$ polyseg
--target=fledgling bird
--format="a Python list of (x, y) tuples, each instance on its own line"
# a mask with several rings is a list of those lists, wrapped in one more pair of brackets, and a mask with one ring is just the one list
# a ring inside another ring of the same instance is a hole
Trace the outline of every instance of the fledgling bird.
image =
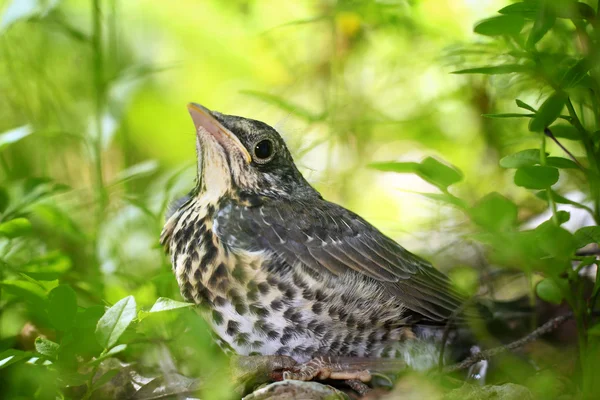
[[(273, 128), (260, 121), (217, 113), (194, 103), (187, 105), (196, 129), (198, 164), (197, 184), (186, 199), (168, 216), (160, 241), (170, 254), (174, 271), (184, 299), (205, 306), (207, 319), (215, 334), (238, 355), (284, 355), (306, 365), (319, 356), (370, 358), (401, 358), (412, 368), (425, 369), (437, 364), (438, 353), (433, 338), (439, 336), (449, 318), (464, 318), (458, 311), (466, 300), (453, 289), (447, 277), (424, 260), (412, 254), (353, 212), (326, 200), (306, 181), (298, 170), (282, 138)], [(320, 374), (315, 368), (299, 378), (310, 379)]]

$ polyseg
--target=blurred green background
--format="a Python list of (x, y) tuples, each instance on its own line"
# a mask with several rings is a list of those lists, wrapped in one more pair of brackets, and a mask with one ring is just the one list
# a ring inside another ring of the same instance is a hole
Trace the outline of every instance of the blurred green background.
[[(452, 75), (452, 71), (502, 58), (500, 46), (472, 32), (474, 24), (511, 2), (500, 0), (227, 0), (89, 0), (5, 0), (0, 3), (0, 204), (4, 222), (25, 215), (30, 224), (25, 235), (15, 234), (0, 243), (3, 283), (0, 301), (0, 350), (34, 351), (34, 339), (41, 334), (61, 345), (58, 354), (52, 353), (60, 368), (31, 370), (38, 365), (14, 367), (3, 381), (8, 394), (28, 396), (32, 387), (37, 397), (60, 376), (62, 386), (88, 385), (86, 391), (70, 393), (73, 397), (88, 396), (97, 388), (88, 375), (97, 365), (81, 363), (99, 351), (92, 339), (74, 350), (66, 345), (91, 335), (104, 307), (132, 294), (139, 309), (148, 310), (159, 296), (180, 299), (168, 261), (158, 243), (166, 206), (193, 186), (195, 174), (195, 133), (185, 105), (192, 100), (220, 112), (261, 120), (277, 128), (285, 138), (303, 174), (325, 197), (357, 212), (412, 251), (430, 257), (443, 269), (482, 262), (476, 248), (457, 251), (454, 244), (465, 239), (466, 217), (458, 210), (419, 193), (438, 193), (435, 186), (414, 175), (375, 171), (368, 164), (383, 161), (420, 161), (430, 155), (445, 160), (463, 171), (464, 179), (451, 192), (470, 204), (493, 190), (519, 203), (519, 221), (545, 210), (545, 203), (513, 184), (513, 176), (498, 166), (499, 158), (537, 143), (540, 139), (527, 133), (526, 120), (483, 119), (482, 114), (516, 111), (515, 97), (538, 106), (546, 94), (536, 83), (524, 89), (523, 82), (506, 75)], [(214, 374), (227, 363), (212, 345), (201, 321), (191, 312), (180, 316), (140, 318), (136, 329), (128, 328), (126, 357), (150, 368), (163, 368), (164, 342), (184, 375)], [(76, 294), (74, 322), (58, 328), (47, 302), (58, 285), (68, 285)], [(213, 379), (212, 394), (217, 399), (230, 390), (222, 378)], [(191, 336), (191, 349), (168, 344), (185, 333)], [(564, 192), (579, 187), (584, 180), (577, 176), (561, 183)], [(476, 283), (481, 272), (457, 268), (459, 275)], [(583, 156), (583, 150), (573, 145), (573, 154)], [(75, 374), (69, 385), (64, 370)], [(555, 145), (548, 142), (548, 151), (557, 153)]]

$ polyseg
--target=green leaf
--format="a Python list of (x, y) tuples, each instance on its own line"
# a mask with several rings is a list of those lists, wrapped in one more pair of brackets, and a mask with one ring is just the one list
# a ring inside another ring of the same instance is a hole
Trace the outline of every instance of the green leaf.
[(518, 168), (526, 166), (532, 166), (540, 163), (540, 149), (528, 149), (504, 157), (499, 162), (500, 166), (504, 168)]
[(47, 357), (48, 358), (55, 359), (57, 355), (59, 348), (58, 344), (43, 337), (40, 336), (35, 339), (35, 347), (37, 352)]
[(119, 301), (105, 312), (98, 322), (96, 329), (96, 337), (99, 344), (106, 349), (111, 348), (125, 331), (136, 315), (136, 303), (133, 296), (129, 296)]
[(496, 192), (492, 192), (480, 200), (469, 212), (472, 219), (477, 224), (491, 231), (503, 231), (513, 228), (517, 223), (518, 208), (513, 202)]
[(35, 283), (21, 280), (8, 280), (0, 282), (0, 284), (6, 292), (11, 294), (21, 300), (25, 300), (37, 308), (44, 309), (46, 303), (47, 297), (46, 293), (42, 287)]
[(545, 128), (549, 126), (559, 117), (562, 110), (568, 97), (566, 93), (561, 91), (562, 92), (556, 92), (549, 96), (539, 109), (534, 118), (529, 122), (529, 130), (533, 132), (542, 132)]
[(68, 285), (60, 285), (52, 290), (48, 295), (48, 316), (55, 328), (61, 331), (67, 331), (73, 326), (77, 313), (77, 301), (75, 291)]
[(429, 157), (420, 163), (410, 162), (385, 162), (369, 164), (369, 167), (382, 171), (404, 173), (415, 173), (423, 179), (432, 184), (444, 190), (449, 186), (462, 180), (462, 173), (457, 169), (440, 162), (433, 158)]
[(518, 15), (513, 14), (509, 15), (503, 15), (490, 18), (480, 21), (474, 26), (474, 32), (479, 34), (488, 36), (511, 35), (518, 35), (524, 26), (525, 22), (525, 19)]
[(539, 3), (535, 1), (525, 1), (509, 5), (497, 11), (501, 14), (506, 15), (514, 15), (521, 16), (528, 19), (535, 19), (539, 11)]
[(495, 119), (514, 118), (532, 118), (536, 115), (534, 114), (513, 113), (501, 113), (497, 114), (482, 114), (483, 117)]
[(551, 186), (557, 182), (559, 178), (559, 171), (555, 168), (543, 166), (526, 166), (518, 168), (515, 174), (514, 181), (517, 186), (519, 186), (531, 189), (544, 189)]
[(579, 229), (574, 233), (575, 245), (577, 249), (584, 247), (589, 244), (594, 243), (600, 243), (600, 226), (588, 226)]
[[(587, 210), (591, 212), (591, 209), (585, 205), (568, 199), (554, 191), (552, 191), (552, 197), (554, 202), (561, 204), (567, 204), (572, 205), (575, 207)], [(543, 200), (548, 201), (548, 195), (546, 190), (536, 193), (537, 197)]]
[(57, 251), (54, 251), (37, 258), (35, 258), (24, 264), (18, 267), (19, 271), (35, 279), (42, 280), (52, 280), (57, 279), (72, 267), (72, 263), (69, 257)]
[(563, 296), (562, 292), (560, 288), (553, 279), (549, 278), (545, 278), (536, 285), (536, 292), (539, 297), (543, 300), (553, 304), (561, 304), (563, 300)]
[(572, 88), (576, 86), (588, 75), (588, 71), (594, 66), (586, 59), (581, 59), (571, 67), (567, 71), (563, 77), (562, 81), (560, 86), (565, 89)]
[(578, 140), (582, 137), (579, 132), (576, 128), (571, 125), (567, 124), (557, 124), (550, 126), (550, 130), (555, 138), (560, 138), (572, 140)]
[(419, 170), (420, 164), (415, 162), (378, 162), (376, 163), (372, 163), (368, 165), (371, 168), (381, 171), (387, 172), (408, 173), (415, 173)]
[(109, 350), (93, 360), (88, 363), (88, 364), (92, 365), (96, 365), (101, 363), (104, 359), (110, 358), (126, 350), (128, 346), (125, 344), (121, 344), (113, 347)]
[(0, 237), (5, 237), (11, 239), (13, 239), (17, 237), (24, 236), (31, 231), (31, 223), (25, 218), (16, 218), (0, 224)]
[(452, 72), (452, 74), (478, 74), (495, 75), (512, 73), (529, 71), (532, 69), (527, 66), (516, 64), (503, 64), (505, 65), (490, 66), (471, 68), (455, 71)]
[(161, 297), (157, 299), (157, 300), (152, 307), (149, 312), (152, 313), (165, 311), (183, 308), (187, 308), (192, 306), (195, 304), (189, 303), (176, 301), (168, 298)]
[(449, 186), (462, 180), (463, 175), (459, 170), (454, 167), (451, 167), (433, 158), (429, 157), (421, 162), (418, 172), (418, 175), (427, 181), (441, 188), (445, 189)]
[[(558, 221), (559, 225), (564, 223), (570, 220), (571, 215), (570, 212), (562, 210), (560, 210), (556, 212), (556, 218)], [(571, 235), (570, 232), (569, 235)]]
[[(26, 125), (1, 133), (0, 136), (0, 151), (4, 150), (8, 146), (19, 141), (24, 138), (30, 135), (32, 132), (31, 128), (27, 125)], [(1, 30), (1, 22), (0, 24), (0, 32)]]
[(550, 11), (547, 6), (543, 6), (535, 19), (534, 24), (531, 30), (526, 43), (526, 48), (533, 48), (537, 42), (543, 38), (550, 29), (554, 26), (556, 19), (555, 14)]
[[(559, 260), (567, 261), (567, 268), (570, 268), (570, 260), (575, 250), (576, 250), (574, 237), (572, 233), (561, 227), (556, 225), (552, 219), (549, 220), (536, 227), (534, 231), (538, 242), (539, 248), (543, 250), (547, 255)], [(562, 211), (557, 216), (560, 224), (566, 222), (570, 217), (570, 213)]]
[(520, 108), (521, 108), (534, 112), (534, 113), (537, 112), (533, 107), (522, 101), (518, 99), (515, 100), (517, 106)]
[(32, 357), (34, 353), (13, 349), (9, 349), (0, 353), (0, 369), (6, 368), (10, 365), (25, 359)]
[(561, 157), (548, 157), (546, 160), (546, 164), (547, 166), (556, 168), (561, 169), (579, 169), (579, 167), (575, 162), (570, 159), (565, 158)]

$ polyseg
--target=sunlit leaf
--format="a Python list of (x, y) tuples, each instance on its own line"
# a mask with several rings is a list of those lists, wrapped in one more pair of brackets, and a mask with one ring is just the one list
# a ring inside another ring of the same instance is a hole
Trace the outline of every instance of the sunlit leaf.
[(596, 243), (596, 244), (600, 243), (600, 226), (588, 226), (578, 229), (574, 234), (575, 242), (577, 248), (581, 248), (587, 245), (592, 243)]
[(52, 290), (48, 295), (48, 307), (47, 311), (50, 320), (56, 329), (63, 331), (69, 330), (74, 324), (77, 313), (77, 301), (75, 291), (68, 285), (60, 285)]
[(516, 226), (518, 210), (516, 205), (511, 201), (498, 193), (492, 192), (480, 200), (474, 207), (469, 210), (469, 214), (474, 222), (487, 229), (494, 231), (500, 231), (507, 230)]
[(530, 166), (535, 165), (540, 163), (540, 149), (528, 149), (503, 157), (499, 162), (500, 166), (504, 168), (518, 168), (526, 166)]
[(553, 304), (561, 304), (564, 298), (561, 290), (559, 286), (555, 283), (554, 279), (549, 278), (545, 278), (536, 285), (536, 292), (539, 297), (543, 300), (549, 302)]
[(528, 66), (516, 64), (504, 64), (506, 65), (489, 66), (472, 68), (464, 69), (451, 72), (454, 74), (485, 74), (490, 75), (505, 74), (519, 72), (523, 72), (531, 70)]
[(526, 103), (518, 99), (515, 100), (517, 106), (520, 108), (521, 108), (534, 112), (534, 113), (537, 112), (533, 107)]
[(421, 164), (414, 162), (378, 162), (369, 164), (369, 167), (376, 169), (380, 171), (388, 172), (409, 173), (417, 173)]
[(443, 190), (447, 190), (447, 187), (462, 180), (463, 175), (459, 170), (440, 162), (433, 158), (429, 157), (420, 163), (410, 162), (382, 162), (369, 164), (369, 167), (382, 171), (386, 171), (404, 173), (415, 173), (423, 179)]
[(5, 237), (11, 239), (18, 237), (23, 236), (27, 234), (31, 231), (31, 223), (25, 218), (16, 218), (0, 224), (0, 237)]
[(526, 166), (518, 168), (515, 174), (514, 181), (517, 186), (519, 186), (531, 189), (544, 189), (556, 183), (559, 178), (559, 171), (555, 168), (543, 166)]
[(520, 33), (525, 23), (525, 19), (518, 15), (502, 15), (483, 20), (477, 23), (474, 28), (474, 32), (479, 34), (488, 36), (511, 35), (516, 35)]
[(550, 96), (546, 100), (539, 109), (534, 118), (529, 122), (529, 130), (535, 132), (541, 132), (559, 117), (562, 110), (568, 97), (568, 96), (565, 92), (559, 91), (561, 92), (555, 92)]
[(195, 304), (176, 301), (168, 298), (160, 297), (156, 301), (152, 307), (148, 312), (158, 312), (171, 310), (175, 309), (186, 308), (193, 306)]
[(26, 125), (4, 132), (0, 134), (0, 152), (11, 144), (15, 143), (28, 136), (32, 133), (32, 129), (29, 125)]
[(35, 339), (35, 347), (37, 352), (47, 357), (52, 359), (56, 358), (59, 348), (58, 344), (45, 338), (40, 336)]
[(136, 316), (136, 303), (133, 296), (129, 296), (122, 299), (110, 308), (109, 308), (98, 322), (96, 329), (96, 337), (99, 344), (106, 349), (111, 348), (116, 342)]
[(431, 183), (441, 188), (446, 188), (449, 186), (462, 180), (463, 176), (461, 172), (453, 166), (449, 166), (431, 157), (428, 157), (421, 162), (418, 172), (419, 176)]

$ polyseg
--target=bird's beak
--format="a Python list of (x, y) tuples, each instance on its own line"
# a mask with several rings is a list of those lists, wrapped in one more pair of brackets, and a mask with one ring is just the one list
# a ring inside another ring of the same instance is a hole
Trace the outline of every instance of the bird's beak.
[(228, 148), (232, 145), (239, 149), (245, 160), (249, 163), (251, 162), (251, 157), (248, 151), (238, 138), (228, 129), (221, 124), (211, 113), (207, 108), (195, 103), (188, 103), (187, 107), (196, 128), (196, 132), (201, 127), (215, 137), (216, 140), (224, 146), (224, 148)]

